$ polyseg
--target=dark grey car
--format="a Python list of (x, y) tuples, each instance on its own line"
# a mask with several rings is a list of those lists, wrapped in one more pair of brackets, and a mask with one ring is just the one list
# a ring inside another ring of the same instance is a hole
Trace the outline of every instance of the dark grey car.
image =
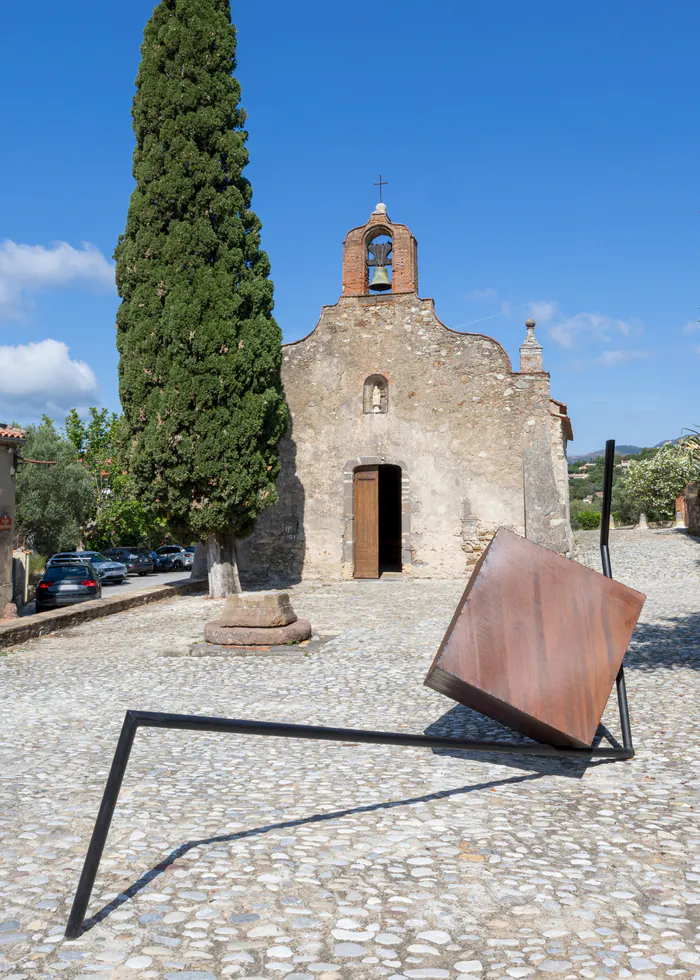
[(36, 598), (36, 613), (101, 597), (103, 592), (97, 570), (88, 562), (69, 561), (57, 562), (47, 567), (42, 578), (37, 587)]
[(102, 582), (121, 584), (125, 580), (128, 573), (126, 565), (119, 561), (110, 560), (97, 551), (78, 551), (76, 552), (58, 553), (52, 556), (47, 565), (49, 567), (59, 562), (64, 563), (71, 560), (87, 562), (91, 563), (97, 572)]
[(154, 572), (154, 564), (148, 551), (142, 547), (120, 547), (106, 550), (106, 555), (109, 559), (123, 563), (127, 569), (129, 574), (135, 573), (141, 576)]

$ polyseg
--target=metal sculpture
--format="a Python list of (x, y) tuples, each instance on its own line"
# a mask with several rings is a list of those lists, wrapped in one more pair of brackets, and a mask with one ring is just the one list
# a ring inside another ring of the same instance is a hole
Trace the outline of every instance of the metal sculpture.
[[(139, 728), (157, 728), (295, 739), (321, 740), (334, 742), (390, 745), (411, 748), (466, 750), (477, 753), (585, 759), (629, 760), (634, 756), (623, 668), (619, 668), (616, 680), (622, 738), (622, 745), (578, 747), (476, 740), (418, 734), (410, 734), (218, 718), (144, 711), (127, 711), (124, 720), (65, 932), (67, 938), (77, 938), (81, 933), (87, 909), (136, 733)], [(615, 441), (611, 440), (606, 443), (604, 491), (600, 537), (600, 547), (604, 576), (612, 578), (609, 550), (609, 528)]]

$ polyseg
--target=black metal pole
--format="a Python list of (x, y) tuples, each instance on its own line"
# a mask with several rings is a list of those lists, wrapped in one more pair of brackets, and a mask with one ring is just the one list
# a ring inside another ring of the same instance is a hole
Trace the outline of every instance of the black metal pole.
[(65, 932), (66, 938), (77, 938), (80, 934), (96, 876), (132, 747), (137, 728), (134, 712), (127, 711), (124, 720), (88, 849)]
[[(612, 578), (612, 573), (609, 549), (609, 540), (615, 448), (615, 440), (607, 440), (605, 450), (605, 458), (600, 536), (600, 547), (603, 573), (607, 578)], [(616, 683), (620, 721), (624, 748), (634, 753), (623, 665), (621, 666), (616, 679)]]
[(274, 737), (389, 745), (418, 748), (433, 748), (519, 755), (588, 759), (628, 759), (632, 755), (624, 748), (560, 747), (536, 743), (513, 743), (481, 741), (448, 737), (337, 728), (174, 714), (144, 711), (128, 711), (126, 715), (66, 929), (66, 938), (75, 938), (80, 935), (86, 912), (137, 728), (143, 727), (256, 735)]
[(612, 490), (614, 466), (615, 440), (607, 440), (605, 450), (605, 459), (603, 483), (603, 492), (600, 531), (600, 546), (603, 574), (607, 577), (612, 578), (612, 574), (609, 551), (609, 535), (612, 500)]
[(144, 727), (256, 735), (260, 736), (389, 745), (404, 747), (453, 749), (486, 753), (503, 753), (530, 756), (590, 758), (622, 758), (623, 749), (615, 748), (560, 746), (531, 742), (519, 743), (463, 739), (446, 736), (401, 733), (270, 722), (142, 711), (131, 711), (136, 727)]

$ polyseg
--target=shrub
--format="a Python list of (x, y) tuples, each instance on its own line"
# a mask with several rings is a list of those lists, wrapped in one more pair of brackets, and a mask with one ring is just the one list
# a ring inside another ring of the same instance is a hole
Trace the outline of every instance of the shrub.
[(581, 510), (578, 514), (576, 519), (580, 527), (587, 530), (596, 529), (600, 528), (601, 516), (600, 512), (593, 510)]

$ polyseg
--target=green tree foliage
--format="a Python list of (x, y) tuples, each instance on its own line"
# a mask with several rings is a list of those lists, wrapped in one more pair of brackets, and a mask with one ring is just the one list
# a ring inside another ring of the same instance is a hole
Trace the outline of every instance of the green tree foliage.
[(167, 531), (165, 521), (146, 508), (136, 494), (133, 481), (124, 468), (121, 440), (122, 420), (117, 414), (91, 407), (88, 412), (88, 419), (85, 423), (74, 408), (69, 412), (64, 426), (67, 437), (76, 448), (80, 460), (92, 478), (96, 499), (97, 512), (94, 519), (86, 529), (86, 540), (90, 547), (99, 550), (121, 545), (156, 547), (162, 543)]
[(116, 248), (118, 290), (122, 299), (117, 318), (121, 397), (128, 436), (128, 465), (140, 500), (165, 518), (173, 530), (199, 541), (216, 534), (220, 544), (250, 533), (258, 514), (277, 499), (274, 483), (279, 471), (278, 442), (288, 422), (280, 381), (281, 331), (272, 316), (273, 294), (268, 257), (260, 248), (260, 222), (251, 209), (251, 185), (242, 173), (248, 159), (239, 84), (231, 74), (235, 66), (235, 30), (230, 21), (230, 0), (161, 0), (146, 27), (132, 113), (136, 140), (133, 171), (137, 186), (132, 195), (125, 232)]
[(676, 445), (666, 444), (652, 455), (633, 459), (617, 489), (617, 497), (613, 496), (613, 508), (621, 504), (634, 521), (641, 512), (645, 512), (651, 520), (667, 520), (673, 517), (675, 510), (675, 500), (686, 484), (700, 476), (700, 463), (682, 442)]
[(27, 427), (27, 441), (22, 451), (23, 459), (54, 461), (54, 465), (43, 465), (39, 463), (20, 462), (17, 475), (17, 524), (20, 533), (31, 547), (43, 555), (50, 555), (58, 551), (74, 549), (80, 542), (82, 528), (94, 513), (95, 500), (93, 483), (89, 474), (79, 460), (77, 451), (71, 441), (58, 434), (52, 420), (44, 416), (40, 425)]
[(85, 466), (93, 479), (97, 495), (98, 505), (102, 504), (110, 494), (111, 484), (114, 475), (118, 476), (120, 467), (118, 437), (120, 419), (116, 413), (110, 413), (105, 409), (100, 410), (91, 406), (88, 411), (88, 421), (84, 422), (79, 416), (76, 409), (71, 409), (65, 421), (64, 429), (67, 437), (75, 447), (81, 461)]
[(576, 519), (578, 524), (582, 529), (587, 530), (596, 529), (600, 527), (601, 517), (601, 512), (597, 510), (589, 509), (579, 511)]
[(89, 531), (88, 539), (91, 548), (102, 550), (120, 545), (139, 546), (154, 548), (162, 544), (167, 532), (166, 522), (144, 507), (127, 484), (123, 491), (115, 494), (100, 507)]

